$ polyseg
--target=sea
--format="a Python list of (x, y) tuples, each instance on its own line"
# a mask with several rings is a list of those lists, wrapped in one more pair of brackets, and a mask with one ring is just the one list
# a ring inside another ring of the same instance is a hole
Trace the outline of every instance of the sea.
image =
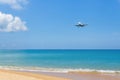
[(120, 50), (111, 50), (113, 49), (105, 50), (106, 49), (102, 50), (93, 50), (93, 49), (91, 50), (87, 49), (89, 50), (84, 49), (82, 50), (76, 49), (78, 50), (68, 49), (50, 49), (52, 50), (46, 49), (22, 49), (24, 50), (20, 49), (22, 50), (0, 50), (0, 68), (10, 69), (21, 70), (27, 70), (44, 71), (52, 71), (61, 72), (78, 71), (95, 71), (99, 72), (116, 73), (120, 73)]

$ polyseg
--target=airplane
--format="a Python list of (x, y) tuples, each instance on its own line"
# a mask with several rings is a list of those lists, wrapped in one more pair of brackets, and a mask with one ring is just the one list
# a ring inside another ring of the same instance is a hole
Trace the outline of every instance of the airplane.
[(80, 22), (77, 22), (79, 23), (74, 26), (81, 27), (87, 26), (87, 24), (84, 24)]

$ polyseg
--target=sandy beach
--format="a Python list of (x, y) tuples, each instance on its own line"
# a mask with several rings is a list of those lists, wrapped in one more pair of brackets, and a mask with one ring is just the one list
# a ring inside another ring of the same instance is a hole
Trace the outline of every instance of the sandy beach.
[(0, 80), (120, 80), (120, 74), (115, 74), (105, 73), (89, 72), (72, 72), (66, 73), (50, 72), (42, 72), (26, 71), (17, 71), (5, 70), (1, 69), (0, 72)]
[(50, 76), (39, 74), (32, 73), (26, 72), (10, 71), (11, 70), (0, 70), (0, 80), (69, 80), (67, 79), (56, 77)]
[(71, 72), (65, 73), (51, 72), (36, 72), (38, 73), (47, 75), (52, 76), (60, 77), (69, 79), (70, 80), (120, 80), (120, 73), (117, 74), (113, 73), (107, 73), (93, 72)]

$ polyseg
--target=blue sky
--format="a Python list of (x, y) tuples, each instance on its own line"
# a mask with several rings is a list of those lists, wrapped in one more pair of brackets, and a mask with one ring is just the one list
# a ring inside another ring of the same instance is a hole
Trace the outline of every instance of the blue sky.
[[(4, 26), (5, 30), (0, 32), (0, 49), (120, 49), (120, 0), (69, 0), (23, 0), (23, 2), (20, 2), (16, 0), (16, 4), (4, 2), (3, 0), (0, 0), (0, 12), (5, 15), (10, 14), (15, 18), (15, 16), (19, 17), (19, 22), (21, 22), (20, 25), (16, 25), (20, 28), (18, 29), (17, 30), (16, 26), (11, 26), (14, 27), (14, 30), (8, 30), (8, 27)], [(82, 28), (78, 28), (74, 26), (78, 21), (89, 24), (88, 25), (88, 26)], [(0, 27), (1, 29), (1, 24), (3, 25), (1, 21), (0, 23)], [(7, 0), (10, 1), (12, 0)]]

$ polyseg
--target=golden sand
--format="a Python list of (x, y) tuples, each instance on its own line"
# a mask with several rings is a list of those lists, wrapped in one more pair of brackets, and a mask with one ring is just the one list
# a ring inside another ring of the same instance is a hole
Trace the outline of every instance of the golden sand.
[[(0, 70), (0, 80), (76, 80), (76, 79), (68, 79), (63, 78), (59, 77), (51, 76), (40, 74), (29, 72), (24, 72), (16, 71), (4, 70)], [(72, 77), (75, 77), (76, 78), (77, 77), (77, 79), (77, 80), (82, 79), (83, 80), (120, 80), (120, 74), (108, 74), (104, 73), (92, 72), (70, 72), (65, 74), (69, 74), (67, 75), (71, 76), (73, 75), (69, 75), (71, 74), (78, 75), (76, 77), (75, 76)]]
[(0, 80), (69, 80), (67, 79), (56, 77), (50, 76), (39, 74), (32, 73), (26, 72), (20, 72), (14, 71), (4, 70), (0, 70)]

